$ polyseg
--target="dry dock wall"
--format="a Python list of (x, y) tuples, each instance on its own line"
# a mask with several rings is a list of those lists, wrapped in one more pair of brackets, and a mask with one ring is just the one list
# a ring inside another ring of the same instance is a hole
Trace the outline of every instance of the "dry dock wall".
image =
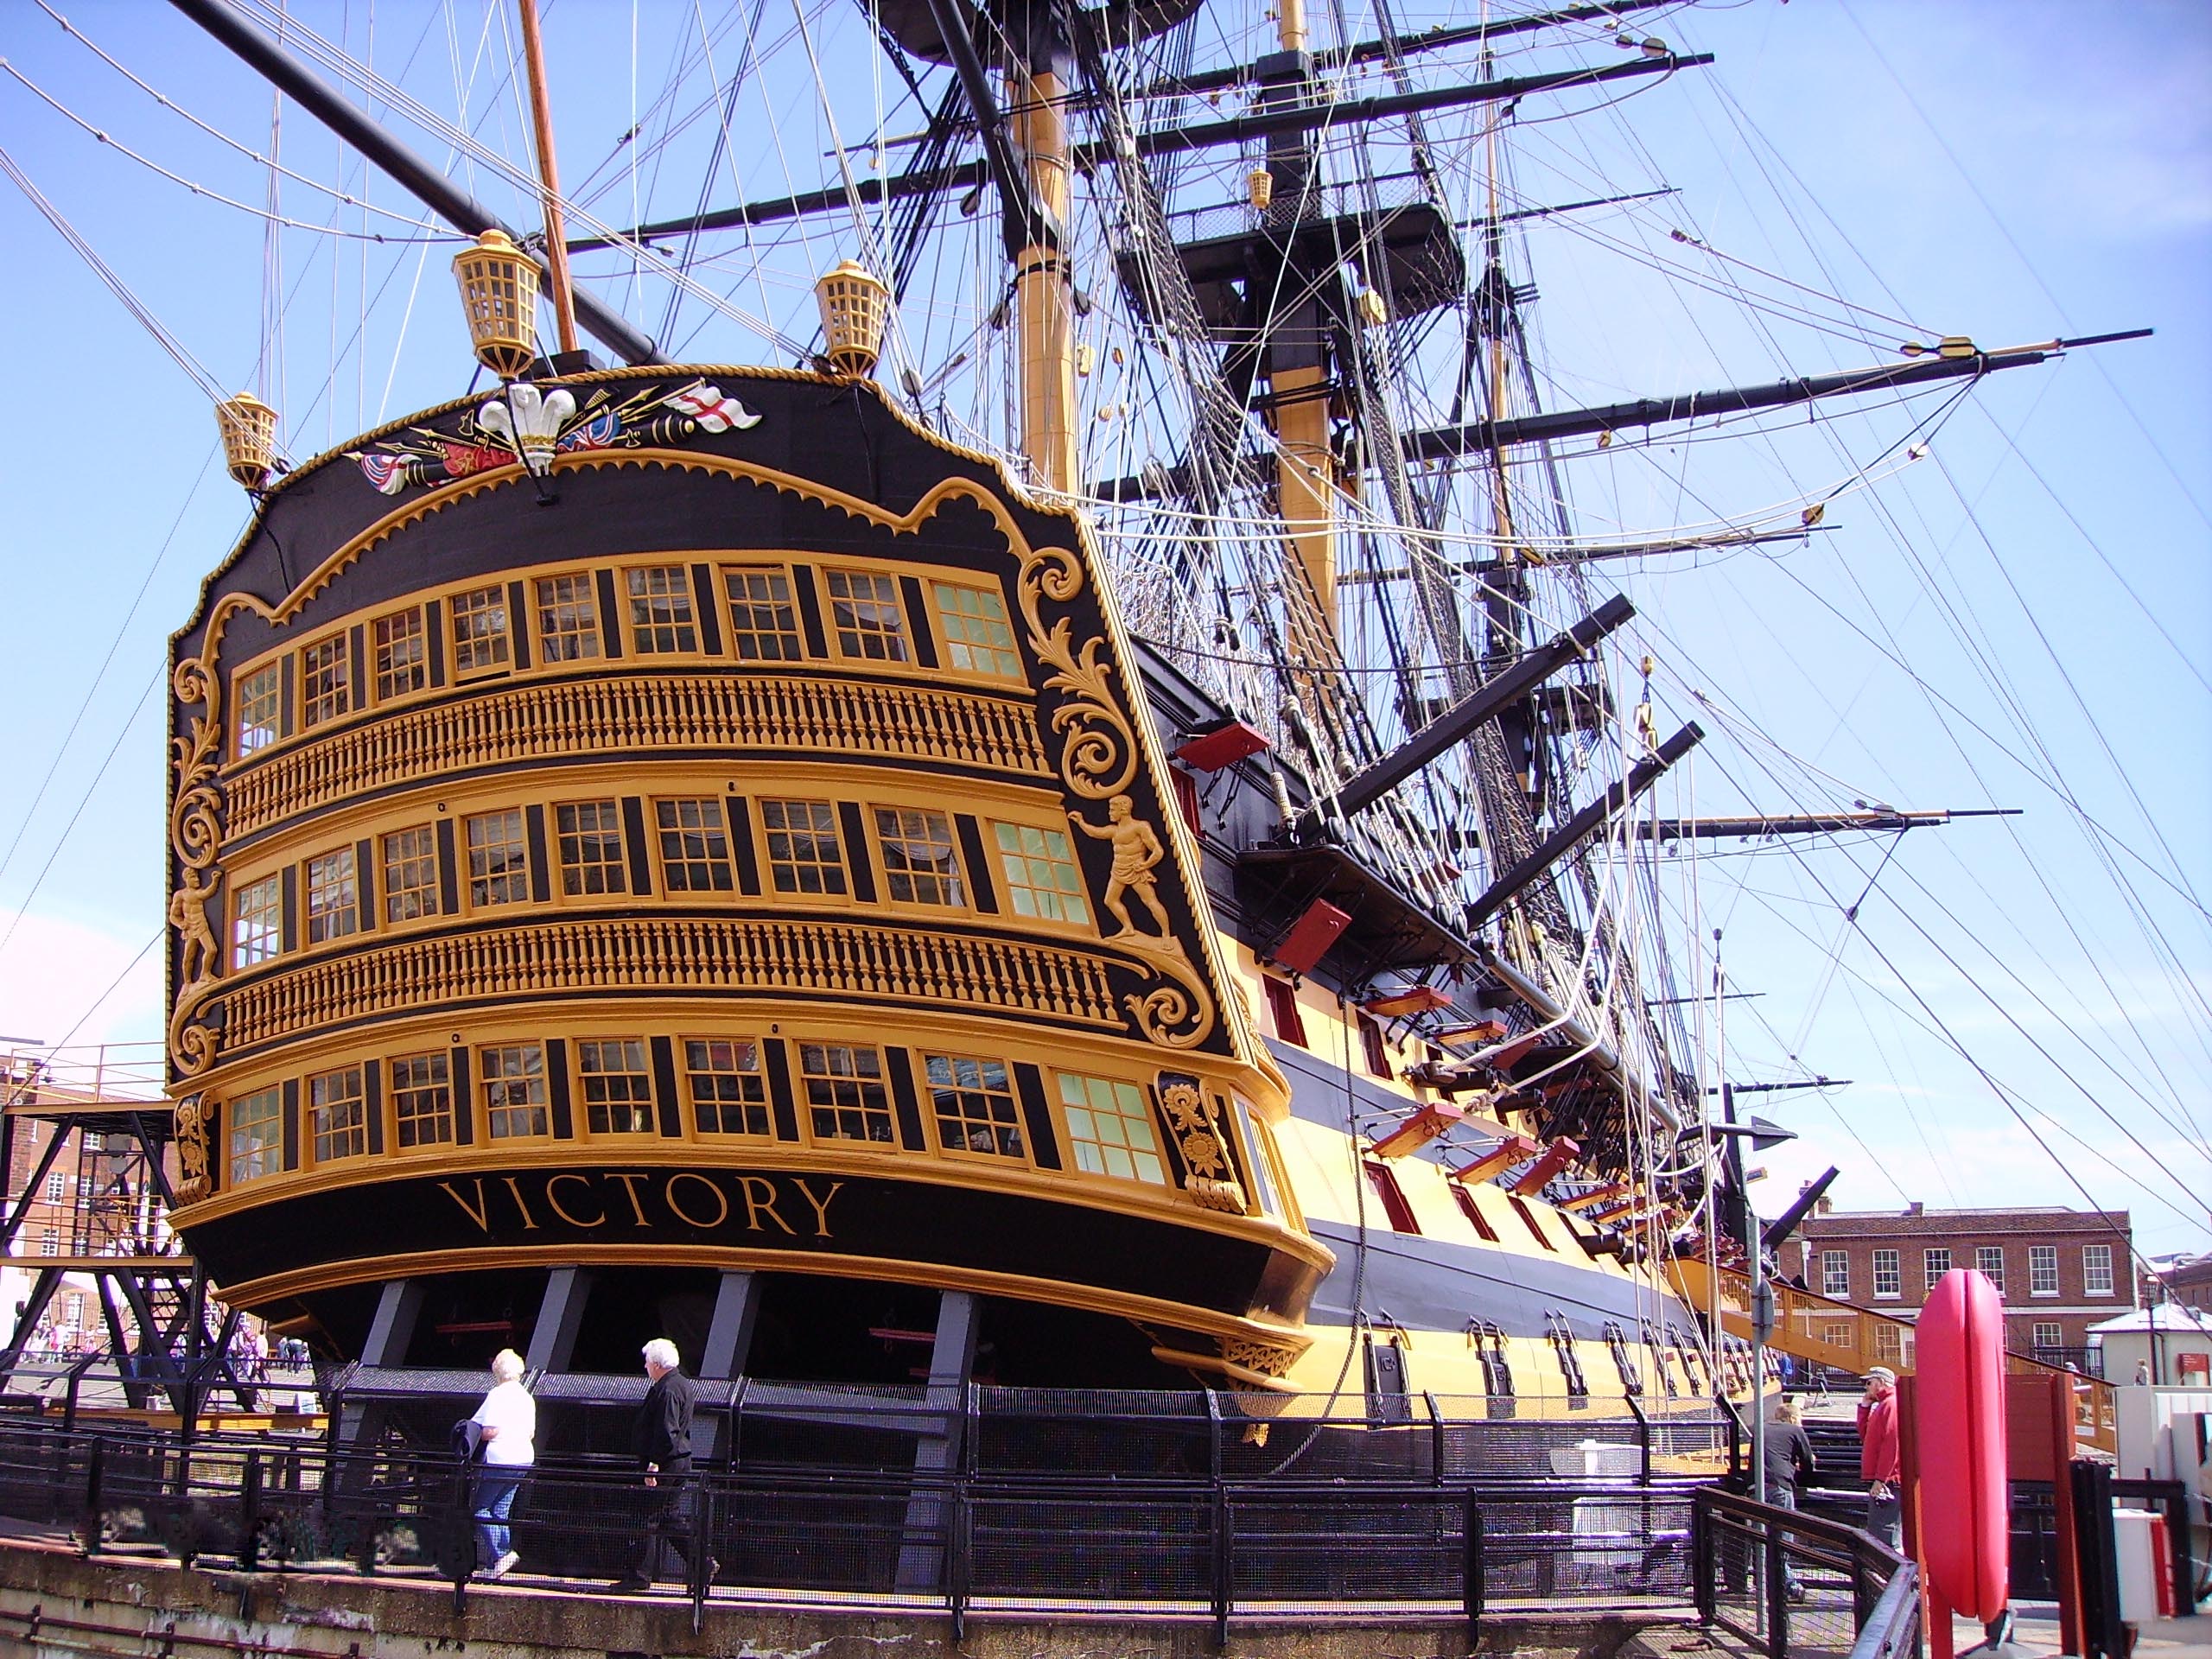
[(715, 1604), (695, 1634), (688, 1604), (672, 1598), (637, 1599), (502, 1586), (474, 1589), (456, 1615), (450, 1587), (423, 1580), (183, 1568), (172, 1560), (109, 1555), (88, 1560), (64, 1544), (16, 1537), (0, 1541), (0, 1655), (35, 1659), (124, 1655), (137, 1659), (1461, 1659), (1471, 1653), (1531, 1659), (1614, 1659), (1634, 1635), (1681, 1625), (1680, 1610), (1641, 1610), (1631, 1614), (1500, 1613), (1486, 1617), (1471, 1649), (1464, 1621), (1251, 1624), (1234, 1630), (1227, 1648), (1216, 1648), (1206, 1620), (972, 1615), (958, 1645), (944, 1615)]

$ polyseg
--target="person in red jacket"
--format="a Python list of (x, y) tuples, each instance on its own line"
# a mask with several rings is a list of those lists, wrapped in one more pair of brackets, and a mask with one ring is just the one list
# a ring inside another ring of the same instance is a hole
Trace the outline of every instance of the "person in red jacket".
[(1869, 1483), (1866, 1531), (1894, 1549), (1898, 1543), (1900, 1503), (1897, 1488), (1900, 1480), (1899, 1443), (1895, 1373), (1887, 1367), (1876, 1366), (1866, 1374), (1865, 1396), (1857, 1411), (1857, 1423), (1861, 1442), (1861, 1477)]

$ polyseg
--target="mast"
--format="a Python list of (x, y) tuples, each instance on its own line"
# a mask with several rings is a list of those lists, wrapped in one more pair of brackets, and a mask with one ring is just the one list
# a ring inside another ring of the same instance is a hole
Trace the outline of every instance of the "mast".
[[(1336, 615), (1334, 461), (1329, 440), (1332, 393), (1326, 361), (1326, 317), (1318, 296), (1308, 294), (1287, 308), (1269, 308), (1268, 334), (1262, 347), (1278, 446), (1276, 476), (1280, 511), (1291, 550), (1303, 578), (1302, 591), (1289, 604), (1294, 653), (1307, 663), (1325, 663), (1332, 658)], [(1300, 222), (1315, 211), (1313, 146), (1305, 130), (1268, 137), (1265, 187), (1255, 186), (1255, 199), (1268, 228), (1287, 240)], [(1312, 67), (1304, 0), (1278, 0), (1278, 54), (1258, 64), (1263, 111), (1293, 108), (1306, 102)]]
[(1078, 487), (1072, 282), (1060, 245), (1071, 200), (1071, 160), (1065, 107), (1066, 88), (1058, 54), (1047, 48), (1041, 66), (1033, 49), (1011, 67), (1008, 79), (1014, 144), (1036, 212), (1029, 216), (1029, 238), (1016, 255), (1015, 303), (1021, 377), (1022, 447), (1044, 486), (1056, 493), (1071, 493)]
[(544, 240), (561, 352), (564, 354), (575, 351), (577, 340), (550, 102), (537, 0), (518, 0), (524, 47), (540, 178)]

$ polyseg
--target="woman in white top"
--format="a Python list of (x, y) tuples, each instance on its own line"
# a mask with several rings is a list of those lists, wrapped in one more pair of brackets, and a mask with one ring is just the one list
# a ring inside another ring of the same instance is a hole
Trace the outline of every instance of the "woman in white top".
[(534, 1459), (535, 1402), (520, 1381), (525, 1368), (524, 1359), (512, 1350), (502, 1350), (490, 1363), (494, 1382), (472, 1419), (478, 1427), (481, 1460), (475, 1471), (471, 1492), (478, 1561), (488, 1580), (502, 1578), (518, 1564), (507, 1522), (514, 1496)]

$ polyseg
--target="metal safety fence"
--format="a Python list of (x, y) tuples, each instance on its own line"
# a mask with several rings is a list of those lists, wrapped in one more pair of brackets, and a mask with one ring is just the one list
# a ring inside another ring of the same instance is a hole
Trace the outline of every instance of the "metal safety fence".
[(1754, 1502), (1710, 1487), (1697, 1493), (1693, 1507), (1692, 1577), (1700, 1618), (1757, 1646), (1772, 1659), (1825, 1654), (1874, 1659), (1916, 1651), (1921, 1608), (1913, 1563), (1858, 1528)]

